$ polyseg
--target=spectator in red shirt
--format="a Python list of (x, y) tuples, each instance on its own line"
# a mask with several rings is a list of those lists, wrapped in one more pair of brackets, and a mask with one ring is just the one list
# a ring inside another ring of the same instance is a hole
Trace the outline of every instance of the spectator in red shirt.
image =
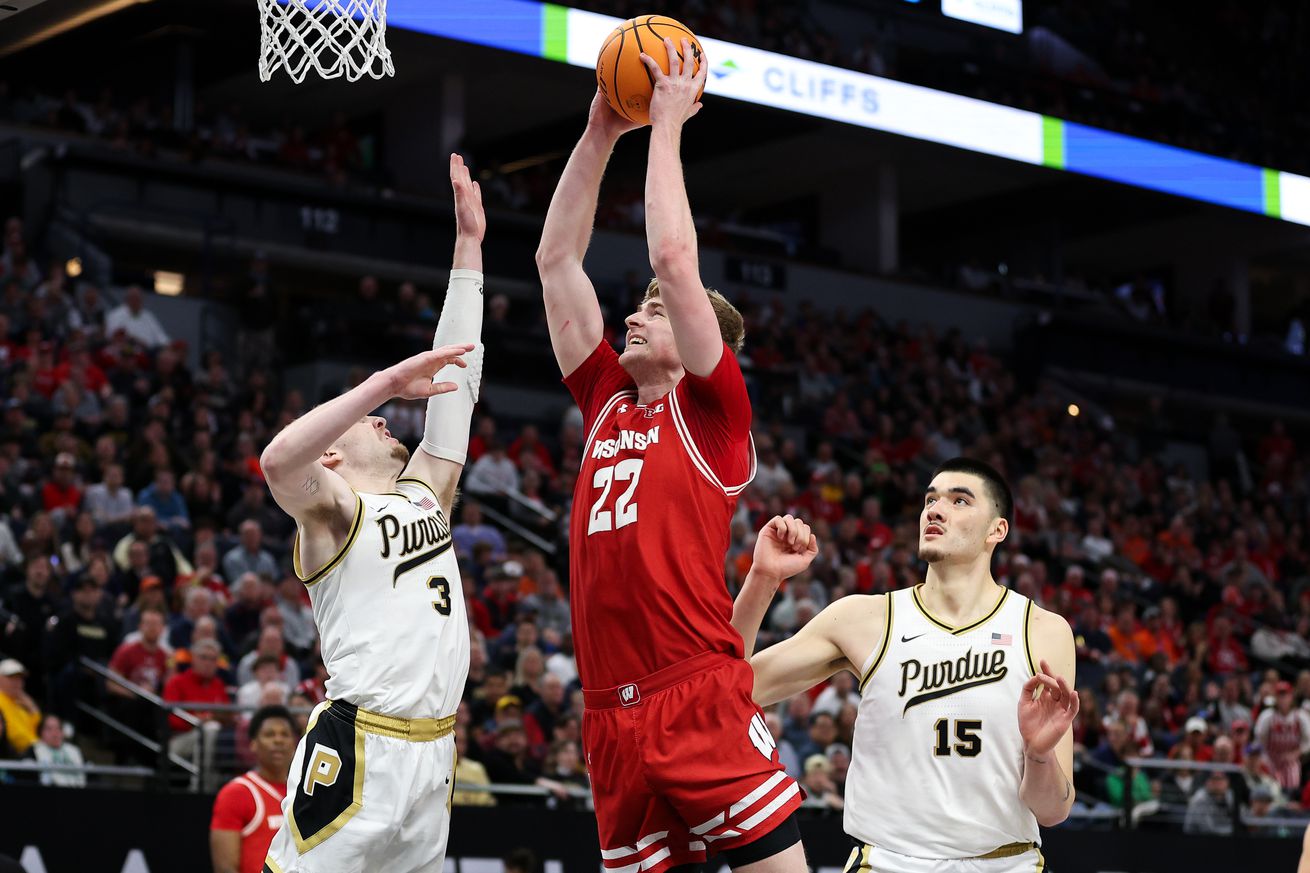
[(1232, 634), (1232, 623), (1226, 615), (1220, 615), (1215, 617), (1208, 643), (1207, 669), (1212, 673), (1224, 675), (1234, 672), (1246, 671), (1249, 667), (1248, 658), (1241, 644)]
[(540, 441), (539, 432), (536, 426), (529, 424), (524, 427), (520, 435), (510, 446), (507, 453), (509, 457), (518, 468), (524, 469), (523, 455), (530, 455), (534, 458), (541, 471), (552, 478), (556, 472), (553, 460), (546, 446)]
[[(168, 654), (161, 644), (166, 624), (164, 611), (155, 605), (142, 608), (139, 621), (139, 632), (134, 639), (129, 638), (120, 644), (110, 659), (109, 668), (134, 684), (156, 695), (161, 691), (168, 669)], [(110, 696), (111, 711), (119, 720), (148, 735), (154, 732), (154, 707), (127, 687), (116, 682), (108, 681), (105, 687)]]
[(57, 384), (61, 385), (71, 379), (80, 379), (82, 387), (98, 396), (103, 395), (108, 385), (108, 381), (104, 371), (92, 361), (89, 353), (85, 348), (77, 347), (69, 350), (68, 359), (56, 367), (54, 373)]
[[(167, 623), (164, 610), (156, 606), (146, 606), (141, 610), (138, 628), (139, 634), (136, 639), (127, 639), (118, 646), (110, 660), (110, 668), (131, 682), (157, 694), (162, 689), (168, 669), (168, 654), (160, 643)], [(135, 699), (135, 694), (127, 688), (114, 682), (108, 682), (107, 689), (110, 693), (128, 699)]]
[(1206, 742), (1208, 731), (1206, 720), (1199, 716), (1193, 716), (1187, 719), (1184, 728), (1184, 737), (1170, 749), (1168, 757), (1172, 759), (1179, 759), (1185, 757), (1184, 748), (1190, 751), (1190, 759), (1200, 762), (1207, 762), (1213, 759), (1213, 748)]
[(299, 732), (292, 713), (283, 706), (264, 706), (254, 713), (249, 723), (250, 750), (256, 763), (255, 768), (227, 783), (219, 792), (215, 800), (210, 828), (211, 857), (215, 873), (260, 873), (272, 840), (283, 821), (281, 802), (286, 797), (287, 779)]
[[(192, 645), (192, 669), (176, 674), (168, 680), (163, 689), (163, 699), (171, 703), (228, 704), (231, 700), (226, 686), (216, 674), (221, 651), (217, 641), (202, 640)], [(218, 737), (223, 727), (234, 722), (231, 713), (189, 709), (190, 713), (202, 721), (199, 730), (176, 714), (168, 716), (173, 735), (169, 743), (170, 754), (196, 761), (202, 774), (208, 775), (214, 772), (213, 764)], [(207, 788), (209, 780), (205, 779), (198, 787)]]
[(76, 482), (76, 460), (70, 452), (60, 452), (55, 459), (53, 475), (45, 483), (42, 488), (42, 497), (44, 509), (59, 519), (66, 515), (71, 517), (76, 514), (82, 499), (82, 490)]

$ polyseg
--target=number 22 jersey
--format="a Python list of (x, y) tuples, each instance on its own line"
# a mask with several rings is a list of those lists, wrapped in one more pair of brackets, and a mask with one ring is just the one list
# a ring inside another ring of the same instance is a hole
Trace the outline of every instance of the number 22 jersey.
[(571, 599), (572, 623), (579, 674), (585, 689), (601, 689), (635, 681), (662, 668), (709, 651), (741, 658), (743, 641), (731, 624), (732, 603), (724, 579), (724, 564), (737, 497), (755, 475), (750, 404), (737, 360), (726, 344), (716, 369), (706, 378), (687, 373), (672, 392), (646, 405), (638, 405), (635, 383), (620, 364), (615, 350), (602, 340), (589, 358), (563, 380), (582, 409), (586, 436), (570, 521)]

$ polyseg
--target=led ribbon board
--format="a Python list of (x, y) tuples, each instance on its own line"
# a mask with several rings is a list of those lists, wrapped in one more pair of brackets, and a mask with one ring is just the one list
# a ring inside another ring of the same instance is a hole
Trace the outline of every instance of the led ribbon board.
[[(1310, 178), (1169, 146), (988, 102), (709, 38), (700, 38), (711, 64), (706, 90), (710, 94), (837, 121), (1014, 160), (1066, 170), (1310, 226)], [(580, 66), (594, 67), (600, 44), (621, 19), (534, 0), (388, 0), (388, 25)]]

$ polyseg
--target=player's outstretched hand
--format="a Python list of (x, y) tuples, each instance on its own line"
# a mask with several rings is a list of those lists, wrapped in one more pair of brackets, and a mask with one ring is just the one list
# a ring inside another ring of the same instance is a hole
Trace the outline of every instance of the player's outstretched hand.
[(471, 179), (470, 173), (461, 155), (452, 153), (450, 157), (450, 177), (454, 195), (457, 226), (457, 234), (462, 237), (482, 242), (485, 232), (486, 223), (479, 183)]
[(1039, 665), (1039, 672), (1028, 680), (1023, 687), (1018, 710), (1019, 727), (1027, 753), (1040, 757), (1050, 753), (1069, 729), (1080, 708), (1079, 696), (1062, 677), (1053, 675), (1048, 663), (1043, 659)]
[(773, 517), (759, 532), (755, 545), (752, 569), (779, 581), (792, 577), (806, 569), (819, 551), (818, 543), (809, 526), (802, 520), (789, 515)]
[(698, 99), (703, 90), (708, 73), (708, 64), (703, 56), (698, 69), (690, 40), (682, 39), (681, 54), (671, 38), (665, 38), (664, 43), (668, 55), (669, 73), (665, 73), (658, 63), (649, 55), (642, 53), (640, 57), (650, 73), (654, 86), (650, 107), (651, 124), (654, 128), (664, 124), (673, 124), (679, 126), (699, 112), (702, 106)]
[(616, 138), (627, 132), (637, 129), (640, 125), (621, 116), (611, 107), (605, 97), (598, 88), (589, 109), (588, 127), (601, 132), (611, 137)]
[(475, 347), (471, 344), (453, 344), (417, 354), (383, 371), (388, 380), (392, 396), (408, 400), (423, 399), (457, 390), (458, 386), (453, 381), (434, 382), (435, 375), (449, 364), (466, 367), (463, 356)]

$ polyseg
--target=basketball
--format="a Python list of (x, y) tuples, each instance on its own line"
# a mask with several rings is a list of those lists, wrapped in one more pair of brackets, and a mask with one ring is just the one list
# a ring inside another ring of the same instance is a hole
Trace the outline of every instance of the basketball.
[(626, 20), (608, 36), (601, 47), (596, 69), (598, 85), (610, 106), (624, 118), (643, 125), (650, 124), (649, 107), (653, 89), (651, 75), (639, 57), (642, 51), (652, 57), (667, 74), (669, 68), (667, 53), (663, 41), (666, 37), (672, 39), (677, 50), (682, 51), (682, 39), (690, 40), (698, 72), (705, 55), (697, 38), (689, 28), (674, 19), (659, 15), (645, 15)]

